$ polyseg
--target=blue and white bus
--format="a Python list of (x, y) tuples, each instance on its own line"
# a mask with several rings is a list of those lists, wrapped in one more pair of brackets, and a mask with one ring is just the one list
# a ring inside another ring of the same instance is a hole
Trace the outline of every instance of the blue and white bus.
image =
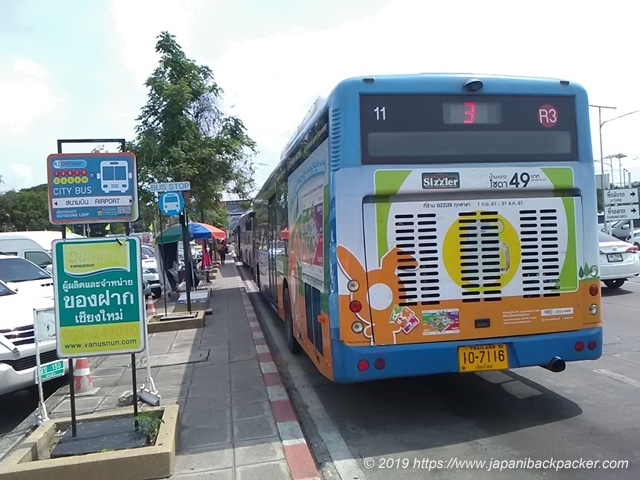
[(281, 160), (254, 201), (252, 266), (262, 293), (273, 303), (283, 321), (290, 351), (304, 351), (327, 378), (337, 382), (357, 382), (384, 378), (542, 366), (556, 373), (564, 370), (566, 362), (599, 359), (602, 347), (596, 193), (587, 93), (580, 85), (566, 80), (461, 74), (419, 74), (352, 78), (339, 83), (328, 97), (317, 101), (282, 153)]

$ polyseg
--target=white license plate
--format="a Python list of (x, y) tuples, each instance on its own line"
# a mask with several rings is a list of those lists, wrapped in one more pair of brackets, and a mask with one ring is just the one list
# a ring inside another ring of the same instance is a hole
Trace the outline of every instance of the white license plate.
[(616, 254), (607, 254), (607, 258), (609, 262), (621, 262), (623, 261), (623, 257), (622, 254), (618, 253), (614, 253)]

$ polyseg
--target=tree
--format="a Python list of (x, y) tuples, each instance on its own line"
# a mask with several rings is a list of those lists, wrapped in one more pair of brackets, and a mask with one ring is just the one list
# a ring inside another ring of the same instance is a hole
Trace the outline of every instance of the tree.
[(55, 227), (49, 222), (48, 215), (48, 203), (47, 184), (43, 184), (17, 191), (9, 191), (0, 195), (0, 231), (53, 230)]
[(244, 200), (253, 189), (255, 142), (248, 136), (241, 120), (224, 114), (218, 105), (223, 91), (214, 80), (212, 71), (206, 66), (199, 65), (187, 57), (173, 35), (163, 31), (158, 37), (155, 51), (160, 54), (159, 65), (145, 83), (148, 90), (148, 99), (137, 120), (136, 139), (127, 147), (137, 155), (141, 202), (153, 201), (145, 191), (143, 186), (156, 182), (179, 181), (191, 181), (191, 189), (185, 196), (185, 204), (191, 218), (201, 219), (203, 213), (206, 219), (215, 219), (220, 225), (221, 216), (218, 208), (224, 192), (234, 193)]

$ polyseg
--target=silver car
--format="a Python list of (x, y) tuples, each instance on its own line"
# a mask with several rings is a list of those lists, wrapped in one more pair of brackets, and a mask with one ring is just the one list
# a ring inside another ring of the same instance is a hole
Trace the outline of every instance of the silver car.
[[(25, 302), (25, 296), (12, 289), (4, 282), (0, 281), (0, 308), (4, 313), (0, 318), (0, 396), (9, 393), (31, 387), (35, 385), (36, 365), (34, 324), (34, 308), (54, 309), (53, 298), (32, 296)], [(40, 341), (41, 365), (47, 365), (62, 361), (56, 355), (55, 326), (50, 340)], [(68, 373), (68, 362), (64, 361), (64, 373)]]

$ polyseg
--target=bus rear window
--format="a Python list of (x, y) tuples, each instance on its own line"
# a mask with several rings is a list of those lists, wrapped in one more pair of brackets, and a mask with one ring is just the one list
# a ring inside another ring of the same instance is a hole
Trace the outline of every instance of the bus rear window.
[(577, 159), (577, 135), (574, 96), (493, 95), (469, 95), (361, 94), (360, 99), (360, 116), (362, 160), (364, 164), (518, 161), (564, 161)]

